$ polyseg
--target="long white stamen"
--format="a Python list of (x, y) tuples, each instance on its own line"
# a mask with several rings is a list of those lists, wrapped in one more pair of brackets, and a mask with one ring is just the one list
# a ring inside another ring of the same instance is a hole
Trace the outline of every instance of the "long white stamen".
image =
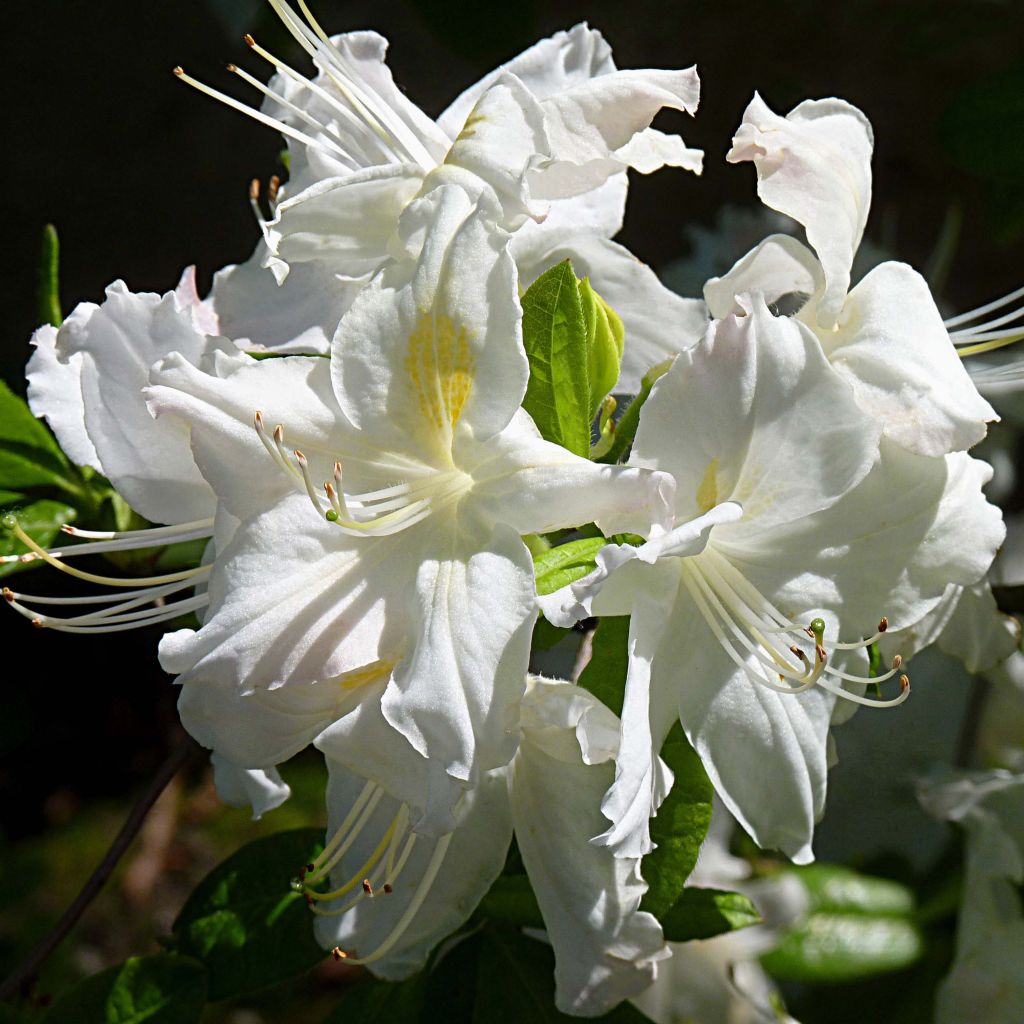
[(124, 614), (112, 614), (100, 613), (64, 618), (40, 615), (14, 601), (9, 601), (10, 607), (32, 621), (37, 627), (54, 629), (58, 631), (80, 633), (111, 632), (140, 627), (173, 619), (205, 607), (209, 602), (209, 595), (203, 594), (166, 605), (136, 611)]
[(306, 457), (302, 452), (296, 449), (293, 454), (301, 472), (302, 480), (309, 498), (317, 512), (322, 518), (325, 514), (325, 510), (322, 505), (313, 482)]
[[(48, 605), (87, 605), (108, 603), (116, 598), (110, 594), (105, 594), (71, 597), (59, 597), (27, 594), (13, 591), (5, 587), (2, 595), (9, 600), (13, 598), (24, 603)], [(122, 600), (144, 596), (150, 602), (196, 585), (191, 578), (163, 586), (141, 588), (137, 590), (117, 593), (116, 597)]]
[(347, 833), (340, 828), (335, 836), (340, 837), (340, 841), (331, 854), (318, 864), (315, 870), (311, 875), (307, 875), (307, 882), (318, 880), (327, 875), (342, 858), (364, 829), (383, 795), (383, 789), (377, 785), (372, 792), (354, 824), (349, 827)]
[(284, 135), (312, 148), (320, 150), (329, 157), (335, 157), (334, 150), (322, 142), (278, 120), (194, 79), (179, 66), (173, 69), (176, 76), (181, 80), (199, 91), (252, 118), (260, 123), (272, 128)]
[(1021, 287), (1001, 297), (988, 303), (959, 315), (945, 319), (943, 323), (947, 330), (952, 329), (1002, 307), (1024, 296), (1024, 287)]
[(89, 540), (117, 540), (143, 538), (151, 539), (156, 538), (165, 544), (174, 543), (179, 534), (202, 530), (209, 534), (213, 530), (214, 518), (207, 518), (180, 524), (126, 531), (90, 531), (70, 525), (61, 526), (61, 531), (71, 536)]
[(954, 341), (969, 340), (976, 337), (984, 332), (991, 332), (1009, 323), (1019, 320), (1024, 314), (1024, 307), (1019, 307), (1009, 312), (979, 324), (969, 327), (949, 332)]

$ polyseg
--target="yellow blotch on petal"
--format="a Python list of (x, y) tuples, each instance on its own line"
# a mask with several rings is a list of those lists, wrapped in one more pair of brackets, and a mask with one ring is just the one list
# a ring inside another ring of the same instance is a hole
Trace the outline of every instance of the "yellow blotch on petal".
[(380, 660), (337, 677), (336, 681), (343, 691), (350, 691), (367, 684), (375, 682), (390, 674), (396, 663), (392, 660)]
[(455, 427), (472, 387), (475, 364), (466, 329), (444, 314), (423, 312), (409, 337), (409, 346), (405, 364), (423, 417), (439, 429), (449, 430)]
[(713, 458), (708, 465), (696, 493), (696, 501), (699, 512), (703, 514), (709, 511), (718, 504), (718, 489), (717, 484), (718, 458)]

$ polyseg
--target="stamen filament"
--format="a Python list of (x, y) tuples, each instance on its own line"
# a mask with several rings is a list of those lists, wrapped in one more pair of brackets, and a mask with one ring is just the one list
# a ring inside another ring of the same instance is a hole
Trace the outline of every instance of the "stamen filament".
[[(92, 531), (65, 524), (61, 527), (61, 531), (71, 536), (89, 540), (118, 540), (140, 538), (160, 538), (176, 536), (180, 533), (191, 533), (202, 529), (210, 533), (214, 525), (213, 517), (180, 524), (126, 531)], [(168, 539), (161, 543), (172, 543)]]
[[(1004, 347), (1014, 344), (1024, 338), (1024, 333), (1019, 333), (1008, 334), (997, 333), (992, 336), (992, 340), (981, 340), (980, 343), (957, 348), (957, 354), (962, 358), (997, 350)], [(985, 339), (987, 335), (979, 335), (975, 340)]]
[(943, 321), (944, 325), (948, 330), (975, 319), (999, 308), (1024, 296), (1024, 287), (1021, 287), (1001, 297), (986, 304), (964, 313), (947, 319)]
[(339, 846), (306, 877), (307, 884), (311, 884), (326, 876), (342, 858), (364, 829), (383, 795), (383, 789), (378, 786), (373, 792), (355, 824), (346, 835), (339, 830), (342, 840)]
[(373, 780), (366, 782), (362, 790), (350, 809), (348, 814), (325, 847), (323, 851), (312, 861), (309, 872), (319, 872), (320, 865), (331, 855), (338, 844), (342, 841), (366, 802), (372, 794), (377, 785)]
[[(313, 891), (307, 888), (306, 897), (319, 902), (331, 901), (345, 895), (358, 885), (384, 856), (389, 847), (399, 821), (400, 811), (394, 818), (375, 849), (349, 880), (334, 890), (324, 893)], [(312, 880), (307, 877), (307, 884), (311, 884)]]

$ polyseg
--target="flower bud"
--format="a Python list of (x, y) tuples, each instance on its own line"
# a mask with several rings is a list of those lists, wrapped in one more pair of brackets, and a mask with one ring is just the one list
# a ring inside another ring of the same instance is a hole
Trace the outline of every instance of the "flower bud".
[(625, 331), (620, 317), (590, 285), (589, 278), (579, 279), (579, 293), (586, 327), (589, 358), (588, 367), (590, 382), (590, 420), (596, 416), (606, 395), (613, 389), (618, 379), (624, 344)]

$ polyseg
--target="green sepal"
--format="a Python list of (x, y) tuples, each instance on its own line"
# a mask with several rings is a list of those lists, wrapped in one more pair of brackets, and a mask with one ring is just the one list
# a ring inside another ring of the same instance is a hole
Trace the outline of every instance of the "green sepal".
[(37, 283), (37, 320), (40, 325), (50, 324), (58, 328), (63, 324), (62, 308), (59, 293), (59, 240), (55, 225), (47, 224), (43, 230), (40, 251), (40, 259)]
[(587, 336), (590, 401), (590, 422), (596, 417), (606, 396), (613, 390), (618, 380), (625, 339), (625, 330), (621, 318), (592, 287), (588, 278), (582, 278), (578, 285)]
[(604, 537), (599, 536), (575, 540), (550, 548), (535, 555), (534, 560), (537, 593), (543, 597), (585, 576), (596, 567), (596, 553), (607, 543)]

